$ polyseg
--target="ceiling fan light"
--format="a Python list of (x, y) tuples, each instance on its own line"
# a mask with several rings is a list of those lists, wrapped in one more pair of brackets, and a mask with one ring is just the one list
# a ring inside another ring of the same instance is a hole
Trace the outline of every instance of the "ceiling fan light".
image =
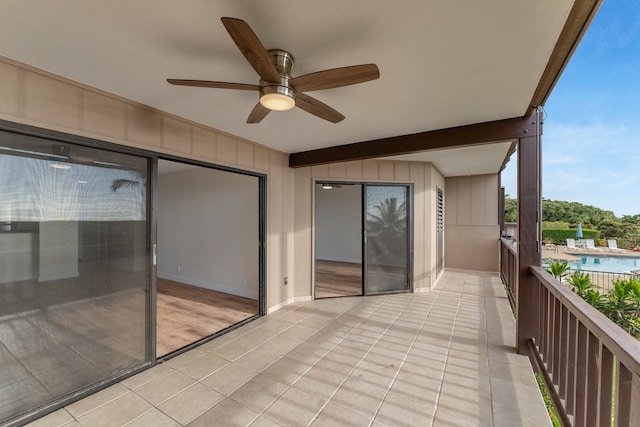
[(267, 94), (263, 95), (260, 99), (260, 103), (266, 108), (276, 111), (284, 111), (292, 109), (295, 105), (294, 99), (286, 95), (274, 93), (275, 94)]
[(286, 111), (292, 109), (295, 105), (295, 91), (289, 87), (281, 85), (269, 85), (261, 88), (260, 93), (260, 102), (266, 109), (277, 111)]
[(322, 185), (322, 189), (324, 189), (328, 190), (333, 189), (333, 185), (329, 183), (323, 183)]
[(71, 166), (67, 164), (59, 163), (50, 163), (49, 166), (56, 169), (66, 170), (71, 169)]

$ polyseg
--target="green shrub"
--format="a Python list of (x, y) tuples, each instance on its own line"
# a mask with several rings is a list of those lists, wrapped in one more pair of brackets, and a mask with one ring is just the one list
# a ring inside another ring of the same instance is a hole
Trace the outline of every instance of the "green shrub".
[[(566, 238), (571, 238), (575, 239), (576, 235), (577, 229), (561, 228), (543, 228), (542, 233), (542, 241), (549, 241), (554, 244), (561, 245), (566, 245)], [(600, 242), (600, 231), (596, 230), (588, 229), (583, 229), (583, 239), (593, 239), (596, 245)]]
[(551, 260), (550, 259), (548, 268), (545, 268), (546, 271), (551, 274), (555, 278), (560, 281), (569, 274), (570, 268), (567, 261)]
[(631, 278), (624, 280), (618, 280), (614, 282), (614, 287), (610, 289), (606, 295), (602, 295), (594, 288), (589, 275), (576, 271), (569, 281), (573, 291), (591, 305), (597, 309), (631, 335), (640, 340), (640, 280), (635, 278)]
[(593, 285), (589, 274), (586, 274), (580, 271), (576, 271), (572, 276), (569, 282), (574, 292), (583, 298), (586, 296), (588, 291), (593, 289)]
[(534, 373), (537, 383), (548, 413), (550, 418), (552, 422), (553, 427), (561, 427), (562, 425), (559, 420), (557, 413), (553, 405), (552, 400), (549, 394), (544, 380), (540, 374)]
[(542, 224), (542, 228), (545, 229), (566, 229), (570, 228), (570, 224), (568, 222), (560, 221), (552, 221), (554, 222), (548, 221), (543, 221)]
[(601, 310), (604, 314), (630, 334), (637, 338), (640, 338), (640, 280), (634, 278), (630, 278), (625, 280), (618, 280), (614, 282), (614, 287), (610, 289), (603, 302)]

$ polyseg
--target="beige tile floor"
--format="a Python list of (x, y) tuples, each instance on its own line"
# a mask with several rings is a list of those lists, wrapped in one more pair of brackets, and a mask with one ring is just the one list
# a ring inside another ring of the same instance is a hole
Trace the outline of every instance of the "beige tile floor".
[(322, 426), (542, 426), (550, 424), (528, 360), (514, 352), (515, 322), (498, 276), (480, 273), (447, 271), (433, 292), (321, 300), (293, 304), (40, 419), (33, 426)]

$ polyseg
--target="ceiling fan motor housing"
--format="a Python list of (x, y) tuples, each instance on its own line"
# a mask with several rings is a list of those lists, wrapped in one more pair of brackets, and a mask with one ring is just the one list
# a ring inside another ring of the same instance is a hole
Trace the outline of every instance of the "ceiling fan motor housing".
[(265, 95), (274, 94), (283, 95), (288, 97), (295, 101), (296, 97), (295, 89), (291, 86), (289, 82), (291, 78), (291, 69), (294, 62), (294, 57), (289, 53), (283, 50), (278, 49), (274, 49), (267, 52), (278, 72), (280, 76), (280, 82), (271, 82), (263, 80), (260, 80), (260, 88), (259, 93), (261, 98)]

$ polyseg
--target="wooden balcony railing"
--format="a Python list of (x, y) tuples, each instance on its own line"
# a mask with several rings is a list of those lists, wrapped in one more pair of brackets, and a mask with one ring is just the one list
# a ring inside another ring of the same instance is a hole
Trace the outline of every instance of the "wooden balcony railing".
[(508, 296), (512, 307), (515, 311), (517, 304), (517, 290), (518, 289), (517, 282), (518, 277), (517, 260), (517, 250), (515, 244), (505, 238), (501, 238), (500, 243), (500, 270), (501, 278), (508, 290)]
[(546, 380), (558, 411), (567, 425), (584, 426), (640, 426), (640, 343), (554, 278), (541, 267), (531, 267), (530, 271), (535, 276), (539, 298), (538, 333), (531, 342), (531, 349)]
[[(530, 348), (536, 370), (544, 376), (556, 408), (565, 425), (580, 426), (640, 426), (640, 342), (627, 333), (540, 267), (531, 267), (539, 303), (538, 308), (536, 334), (531, 340)], [(518, 259), (516, 245), (505, 239), (500, 240), (500, 272), (502, 280), (507, 288), (512, 307), (517, 311), (518, 281)]]

